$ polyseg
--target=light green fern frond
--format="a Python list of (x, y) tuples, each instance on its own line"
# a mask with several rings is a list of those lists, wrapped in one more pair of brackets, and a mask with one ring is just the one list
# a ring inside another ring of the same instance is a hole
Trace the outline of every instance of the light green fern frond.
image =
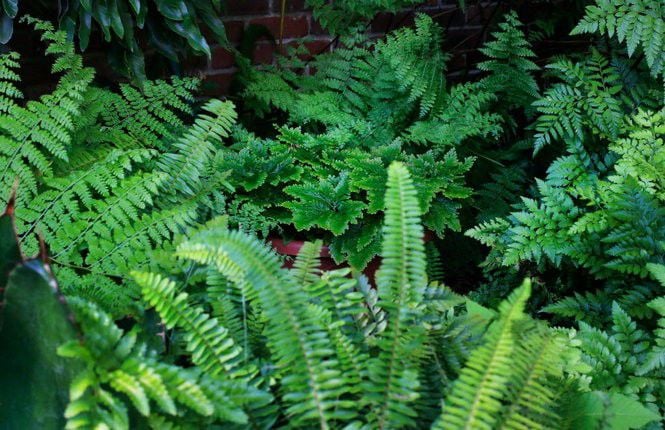
[(402, 163), (393, 163), (388, 171), (382, 264), (377, 276), (377, 287), (381, 305), (388, 311), (387, 327), (376, 340), (380, 353), (368, 363), (369, 379), (366, 388), (366, 402), (372, 405), (372, 420), (379, 429), (395, 425), (412, 425), (416, 415), (412, 403), (418, 398), (418, 373), (416, 364), (419, 359), (421, 345), (425, 338), (421, 328), (414, 324), (423, 293), (427, 284), (426, 263), (418, 197), (409, 173)]
[(211, 100), (204, 105), (202, 109), (204, 113), (200, 114), (193, 125), (188, 128), (186, 132), (173, 147), (174, 152), (166, 154), (159, 162), (159, 167), (171, 177), (169, 189), (182, 193), (187, 196), (195, 195), (201, 187), (202, 178), (206, 176), (210, 168), (210, 164), (217, 149), (223, 145), (223, 139), (228, 137), (231, 128), (237, 116), (233, 104), (229, 102), (223, 102), (219, 100)]
[(322, 428), (329, 428), (336, 419), (353, 416), (357, 412), (358, 403), (339, 400), (351, 391), (350, 382), (342, 372), (336, 354), (330, 350), (330, 339), (319, 316), (309, 308), (305, 295), (288, 274), (281, 270), (277, 258), (256, 239), (239, 232), (220, 233), (215, 243), (188, 242), (180, 245), (176, 255), (205, 264), (212, 264), (230, 279), (237, 279), (242, 275), (246, 281), (245, 286), (252, 291), (248, 295), (256, 298), (267, 322), (266, 333), (271, 351), (275, 355), (285, 392), (284, 400), (288, 405), (287, 412), (293, 423), (314, 423)]
[(201, 308), (188, 304), (188, 294), (183, 292), (178, 294), (175, 282), (155, 274), (140, 272), (132, 272), (132, 276), (141, 289), (144, 300), (158, 312), (167, 328), (177, 327), (183, 330), (185, 343), (194, 363), (206, 373), (213, 376), (234, 378), (241, 377), (246, 370), (242, 370), (238, 360), (242, 351), (233, 341), (224, 327), (220, 326), (216, 319), (210, 317)]
[(516, 351), (516, 340), (515, 325), (525, 318), (523, 311), (531, 291), (531, 284), (528, 280), (500, 305), (500, 317), (487, 331), (484, 344), (473, 352), (444, 403), (442, 415), (433, 428), (440, 429), (491, 428), (498, 423), (503, 402), (509, 394), (509, 385), (511, 380), (513, 355)]

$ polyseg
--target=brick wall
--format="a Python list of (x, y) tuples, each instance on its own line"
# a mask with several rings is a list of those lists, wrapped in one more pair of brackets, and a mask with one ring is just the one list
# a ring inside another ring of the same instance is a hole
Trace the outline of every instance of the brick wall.
[[(496, 13), (510, 4), (512, 8), (527, 4), (529, 0), (467, 0), (468, 7), (464, 11), (458, 7), (458, 0), (428, 0), (416, 7), (394, 14), (379, 14), (367, 26), (372, 37), (379, 37), (398, 27), (412, 25), (415, 14), (419, 12), (432, 16), (445, 30), (444, 50), (452, 55), (448, 65), (449, 79), (463, 79), (474, 72), (474, 66), (480, 58), (477, 48), (482, 44), (491, 28), (487, 25), (500, 15)], [(273, 37), (263, 37), (256, 41), (251, 57), (253, 62), (258, 65), (272, 63), (279, 48), (280, 14), (281, 0), (225, 0), (226, 10), (223, 18), (230, 41), (237, 46), (247, 34), (250, 26), (263, 26)], [(39, 35), (24, 24), (18, 24), (9, 48), (22, 54), (23, 72), (21, 85), (31, 97), (51, 88), (55, 84), (48, 71), (51, 60), (43, 55), (44, 45), (38, 41)], [(286, 0), (286, 10), (282, 40), (283, 46), (302, 43), (313, 55), (335, 47), (335, 41), (313, 20), (311, 11), (304, 7), (304, 0)], [(204, 78), (203, 93), (208, 96), (218, 96), (227, 94), (233, 77), (237, 70), (233, 56), (221, 46), (212, 45), (212, 59), (197, 57), (181, 65), (185, 74), (201, 74)], [(93, 32), (90, 47), (84, 56), (86, 64), (96, 68), (98, 81), (109, 84), (122, 79), (109, 68), (106, 53), (107, 46), (102, 43), (99, 32)], [(155, 56), (147, 55), (146, 62), (150, 65), (157, 64)], [(170, 74), (169, 70), (162, 67), (158, 73), (164, 75)]]
[[(453, 78), (466, 76), (479, 59), (477, 49), (487, 35), (485, 24), (499, 8), (496, 1), (479, 2), (463, 10), (459, 8), (457, 0), (429, 0), (414, 8), (395, 14), (381, 14), (374, 18), (369, 25), (371, 36), (378, 37), (398, 27), (412, 24), (415, 13), (420, 12), (428, 14), (444, 27), (446, 34), (444, 49), (453, 54), (449, 64), (449, 73)], [(250, 25), (262, 25), (272, 34), (273, 38), (263, 37), (256, 42), (252, 54), (252, 61), (258, 65), (272, 63), (279, 51), (281, 8), (281, 0), (228, 0), (227, 5), (227, 15), (224, 19), (230, 41), (238, 46)], [(318, 24), (313, 18), (310, 10), (304, 7), (304, 0), (287, 0), (284, 21), (284, 28), (281, 41), (284, 47), (302, 42), (313, 55), (334, 48), (335, 42)], [(229, 51), (220, 46), (214, 46), (212, 50), (212, 58), (201, 70), (205, 76), (204, 90), (209, 95), (218, 95), (227, 93), (236, 70), (234, 58)]]

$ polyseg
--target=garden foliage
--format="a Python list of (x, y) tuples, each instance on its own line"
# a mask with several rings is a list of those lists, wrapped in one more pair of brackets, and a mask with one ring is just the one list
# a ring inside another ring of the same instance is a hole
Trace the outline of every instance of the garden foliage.
[[(665, 407), (665, 121), (663, 75), (665, 9), (661, 2), (604, 0), (591, 1), (571, 32), (589, 37), (583, 51), (541, 59), (537, 44), (548, 24), (522, 24), (514, 11), (500, 17), (483, 47), (478, 76), (452, 82), (446, 77), (448, 56), (441, 48), (446, 31), (426, 15), (378, 40), (367, 37), (362, 25), (379, 11), (397, 11), (415, 1), (310, 2), (316, 17), (340, 39), (336, 49), (306, 60), (297, 46), (271, 67), (255, 68), (241, 60), (241, 96), (238, 102), (196, 99), (197, 79), (184, 78), (100, 87), (65, 32), (46, 22), (28, 19), (46, 43), (57, 85), (40, 97), (26, 101), (21, 93), (21, 60), (14, 52), (0, 56), (0, 190), (6, 213), (0, 217), (1, 370), (0, 417), (16, 428), (209, 428), (662, 429)], [(308, 240), (289, 271), (265, 241), (275, 235)], [(343, 267), (324, 272), (318, 264), (323, 244)], [(473, 278), (461, 282), (449, 273), (454, 260), (462, 260)], [(361, 271), (377, 255), (382, 262), (374, 280)], [(440, 239), (425, 245), (428, 230)]]

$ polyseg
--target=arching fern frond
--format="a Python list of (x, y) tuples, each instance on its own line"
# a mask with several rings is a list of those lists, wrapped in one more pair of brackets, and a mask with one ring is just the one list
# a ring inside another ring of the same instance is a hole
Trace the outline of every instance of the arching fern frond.
[(241, 348), (235, 344), (224, 327), (220, 326), (216, 319), (210, 317), (199, 307), (188, 305), (188, 293), (177, 293), (175, 282), (159, 275), (143, 272), (132, 272), (132, 276), (141, 289), (144, 300), (156, 309), (167, 328), (179, 327), (183, 330), (185, 343), (194, 363), (205, 372), (212, 376), (227, 378), (237, 378), (244, 374), (239, 363), (239, 357), (242, 353)]
[(223, 102), (219, 100), (211, 100), (204, 105), (202, 109), (205, 112), (198, 116), (195, 122), (178, 141), (173, 147), (174, 152), (166, 154), (159, 162), (160, 169), (167, 173), (171, 178), (169, 189), (174, 190), (187, 196), (195, 195), (201, 187), (202, 177), (209, 171), (209, 164), (213, 158), (216, 149), (222, 145), (222, 139), (228, 136), (231, 127), (237, 116), (233, 104), (229, 102)]
[(315, 423), (322, 428), (328, 428), (335, 419), (352, 416), (358, 405), (354, 402), (341, 401), (345, 393), (350, 393), (349, 382), (341, 371), (339, 361), (329, 348), (330, 340), (322, 321), (308, 306), (305, 297), (289, 275), (280, 270), (278, 259), (256, 239), (239, 232), (220, 232), (215, 243), (188, 242), (179, 246), (176, 255), (205, 264), (212, 264), (231, 280), (243, 276), (246, 280), (246, 286), (257, 300), (267, 322), (266, 333), (271, 351), (278, 359), (277, 363), (285, 391), (284, 400), (288, 405), (287, 412), (293, 423)]
[(515, 325), (525, 318), (523, 311), (531, 290), (531, 285), (528, 280), (500, 305), (500, 318), (489, 327), (483, 344), (472, 353), (454, 386), (444, 403), (442, 415), (432, 428), (439, 429), (492, 428), (498, 423), (503, 400), (507, 398), (512, 370), (512, 358), (516, 351), (516, 340)]
[[(83, 67), (81, 56), (75, 55), (73, 43), (66, 40), (64, 33), (54, 31), (51, 23), (29, 20), (42, 34), (42, 38), (50, 43), (46, 53), (56, 55), (52, 71), (58, 73), (64, 72), (56, 88), (52, 93), (44, 95), (38, 100), (28, 102), (25, 107), (10, 100), (7, 96), (15, 97), (19, 95), (12, 87), (12, 81), (16, 80), (15, 74), (10, 72), (15, 65), (16, 55), (11, 53), (4, 63), (3, 84), (5, 105), (0, 116), (0, 138), (3, 142), (0, 146), (0, 186), (8, 190), (17, 177), (21, 181), (18, 195), (19, 201), (24, 198), (28, 201), (30, 197), (37, 193), (38, 177), (52, 175), (51, 159), (68, 160), (67, 151), (72, 139), (70, 135), (74, 128), (74, 121), (79, 112), (80, 106), (94, 73), (92, 69)], [(7, 196), (0, 197), (4, 203)]]
[(377, 285), (380, 302), (388, 313), (387, 328), (377, 339), (379, 354), (368, 363), (369, 379), (366, 389), (366, 401), (372, 405), (372, 419), (378, 428), (385, 428), (395, 424), (404, 425), (412, 424), (416, 414), (411, 404), (418, 396), (418, 382), (417, 363), (424, 334), (414, 323), (417, 319), (418, 307), (427, 284), (426, 263), (418, 197), (409, 173), (402, 163), (393, 163), (388, 170), (382, 265), (377, 275)]

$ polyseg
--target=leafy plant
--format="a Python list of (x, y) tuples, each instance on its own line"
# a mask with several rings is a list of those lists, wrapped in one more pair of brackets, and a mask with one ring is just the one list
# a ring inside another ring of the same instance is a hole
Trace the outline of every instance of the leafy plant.
[(550, 163), (545, 180), (536, 180), (536, 194), (522, 199), (509, 217), (487, 220), (466, 233), (492, 248), (487, 261), (489, 267), (537, 264), (530, 269), (545, 273), (548, 267), (556, 267), (563, 278), (570, 266), (584, 268), (595, 278), (605, 280), (602, 289), (595, 291), (575, 290), (574, 285), (584, 285), (580, 278), (566, 281), (560, 291), (553, 292), (550, 301), (569, 293), (575, 294), (548, 308), (570, 317), (584, 318), (594, 322), (605, 321), (613, 301), (617, 301), (630, 315), (641, 318), (650, 314), (646, 304), (658, 295), (659, 288), (648, 280), (647, 263), (663, 261), (662, 237), (663, 229), (659, 222), (662, 209), (661, 175), (662, 127), (662, 87), (646, 73), (644, 61), (631, 64), (621, 55), (611, 58), (593, 47), (588, 58), (578, 63), (564, 57), (549, 66), (564, 82), (555, 84), (534, 104), (539, 114), (535, 121), (533, 142), (537, 151), (548, 144), (563, 143), (564, 154)]
[(658, 2), (635, 0), (622, 1), (616, 0), (597, 0), (593, 5), (587, 6), (585, 15), (574, 29), (572, 34), (589, 33), (601, 33), (612, 37), (616, 36), (619, 42), (625, 43), (628, 55), (632, 56), (639, 47), (646, 58), (647, 64), (654, 75), (662, 74), (663, 70), (663, 52), (665, 48), (665, 11), (662, 4)]
[[(394, 160), (405, 162), (414, 176), (425, 226), (441, 237), (447, 229), (459, 230), (461, 226), (457, 214), (462, 202), (472, 194), (462, 180), (474, 161), (472, 157), (459, 157), (456, 151), (474, 140), (495, 138), (501, 131), (501, 116), (487, 110), (496, 97), (492, 91), (509, 90), (498, 83), (503, 69), (512, 68), (513, 60), (498, 54), (508, 42), (500, 41), (488, 48), (488, 78), (479, 82), (445, 86), (445, 56), (440, 51), (440, 29), (428, 16), (420, 15), (414, 29), (400, 29), (387, 36), (386, 40), (372, 43), (359, 34), (345, 40), (343, 48), (318, 57), (312, 64), (317, 73), (308, 77), (293, 70), (302, 66), (296, 56), (286, 59), (282, 67), (266, 72), (248, 71), (247, 94), (254, 108), (267, 110), (274, 106), (288, 114), (287, 124), (278, 127), (275, 138), (262, 138), (241, 129), (234, 134), (234, 142), (218, 168), (228, 172), (234, 191), (231, 215), (241, 214), (244, 222), (242, 228), (270, 233), (293, 234), (291, 224), (301, 235), (304, 230), (329, 242), (335, 260), (348, 260), (355, 268), (363, 268), (379, 250), (379, 236), (385, 189), (385, 168)], [(534, 66), (518, 52), (514, 57), (527, 77)], [(514, 17), (504, 28), (511, 29), (518, 24)]]
[(101, 307), (117, 316), (138, 312), (133, 300), (138, 291), (127, 282), (129, 270), (156, 263), (153, 250), (209, 215), (224, 211), (221, 189), (225, 186), (224, 174), (210, 170), (220, 141), (227, 134), (235, 118), (234, 108), (230, 103), (213, 100), (203, 106), (201, 115), (188, 127), (182, 118), (191, 114), (192, 92), (197, 82), (190, 79), (147, 82), (141, 92), (127, 85), (121, 85), (118, 93), (90, 85), (94, 71), (85, 67), (64, 33), (54, 31), (50, 24), (36, 22), (36, 26), (50, 44), (48, 52), (56, 57), (53, 72), (62, 74), (55, 90), (25, 104), (21, 103), (21, 94), (13, 82), (19, 79), (16, 53), (0, 57), (3, 97), (0, 103), (0, 184), (8, 190), (18, 177), (16, 221), (20, 240), (29, 254), (37, 250), (36, 233), (40, 233), (51, 250), (53, 264), (67, 294), (76, 289), (78, 295), (95, 299)]
[[(155, 50), (165, 58), (176, 63), (189, 52), (199, 55), (212, 56), (209, 41), (211, 37), (219, 44), (231, 49), (223, 22), (220, 17), (223, 12), (222, 1), (210, 0), (197, 1), (187, 0), (77, 0), (53, 2), (33, 0), (32, 4), (24, 3), (28, 12), (48, 20), (57, 14), (60, 29), (66, 32), (70, 40), (77, 39), (79, 49), (84, 52), (88, 47), (93, 33), (98, 30), (105, 43), (110, 43), (109, 60), (112, 65), (136, 82), (143, 83), (146, 79), (142, 38), (146, 40), (149, 47)], [(0, 43), (6, 44), (11, 38), (13, 30), (13, 21), (17, 14), (23, 14), (24, 2), (17, 0), (2, 1), (0, 35)]]
[(372, 18), (380, 12), (387, 13), (396, 13), (408, 7), (423, 3), (419, 0), (362, 0), (358, 1), (350, 0), (344, 0), (332, 3), (321, 0), (307, 0), (306, 5), (312, 9), (314, 13), (314, 17), (320, 25), (332, 34), (346, 34), (355, 26), (363, 23)]
[(55, 352), (59, 344), (75, 338), (76, 334), (70, 318), (47, 262), (43, 257), (27, 259), (22, 256), (13, 224), (14, 201), (10, 201), (6, 211), (0, 218), (0, 289), (2, 296), (0, 338), (3, 346), (0, 352), (0, 377), (3, 387), (0, 391), (0, 410), (4, 425), (16, 428), (33, 428), (56, 429), (64, 426), (64, 412), (67, 402), (68, 387), (78, 369), (74, 366), (69, 366)]
[[(659, 305), (663, 287), (658, 282), (665, 249), (665, 229), (661, 222), (663, 207), (663, 123), (662, 86), (656, 77), (660, 67), (651, 54), (627, 59), (621, 49), (613, 47), (611, 54), (594, 47), (586, 59), (559, 58), (549, 67), (562, 82), (555, 83), (533, 104), (538, 114), (532, 128), (535, 132), (532, 141), (537, 152), (548, 145), (560, 155), (550, 164), (545, 179), (535, 181), (536, 192), (515, 204), (510, 215), (487, 220), (466, 233), (491, 248), (485, 266), (501, 273), (503, 267), (557, 280), (558, 286), (545, 289), (544, 311), (567, 323), (574, 319), (579, 328), (575, 338), (582, 354), (581, 361), (590, 367), (582, 372), (588, 380), (584, 385), (592, 390), (606, 390), (609, 394), (574, 397), (570, 407), (595, 403), (612, 403), (618, 398), (648, 407), (656, 416), (662, 414), (662, 375), (660, 361), (660, 331), (653, 326), (661, 325)], [(587, 14), (573, 32), (598, 32), (611, 37), (621, 31), (619, 42), (625, 42), (628, 29), (639, 15), (645, 28), (635, 28), (627, 55), (632, 56), (639, 38), (662, 25), (663, 19), (656, 4), (599, 2), (594, 6), (588, 6)], [(603, 425), (611, 428), (617, 422), (630, 422), (631, 418), (618, 416), (602, 418)], [(647, 423), (637, 421), (632, 424), (639, 428)], [(658, 35), (650, 43), (659, 44)], [(659, 428), (655, 422), (646, 427)], [(662, 21), (652, 26), (654, 19)]]
[[(566, 396), (584, 395), (580, 372), (587, 370), (570, 332), (552, 329), (522, 312), (531, 290), (528, 280), (501, 305), (498, 313), (467, 301), (467, 314), (458, 309), (466, 301), (439, 284), (428, 284), (417, 191), (404, 164), (393, 163), (388, 172), (382, 266), (378, 276), (377, 299), (365, 307), (364, 278), (347, 278), (348, 268), (322, 274), (317, 267), (318, 244), (307, 244), (292, 272), (280, 268), (278, 258), (255, 238), (238, 231), (228, 231), (223, 223), (200, 230), (177, 248), (175, 256), (202, 265), (195, 270), (208, 275), (206, 291), (194, 306), (188, 293), (176, 291), (177, 281), (156, 274), (143, 272), (134, 273), (145, 301), (156, 309), (167, 327), (176, 327), (194, 364), (209, 370), (205, 373), (238, 382), (255, 373), (260, 363), (265, 370), (258, 379), (275, 381), (270, 389), (279, 407), (272, 410), (272, 422), (294, 426), (330, 428), (400, 428), (404, 427), (473, 428), (479, 426), (517, 428), (526, 425), (547, 428), (572, 428), (582, 418), (595, 425), (601, 417), (629, 407), (635, 412), (634, 422), (617, 424), (616, 429), (657, 420), (658, 415), (626, 397), (618, 396), (599, 410), (580, 403), (574, 412), (564, 409)], [(225, 322), (236, 329), (223, 330), (218, 319), (202, 309), (226, 301)], [(258, 329), (250, 320), (263, 321)], [(443, 413), (439, 406), (445, 396)]]

